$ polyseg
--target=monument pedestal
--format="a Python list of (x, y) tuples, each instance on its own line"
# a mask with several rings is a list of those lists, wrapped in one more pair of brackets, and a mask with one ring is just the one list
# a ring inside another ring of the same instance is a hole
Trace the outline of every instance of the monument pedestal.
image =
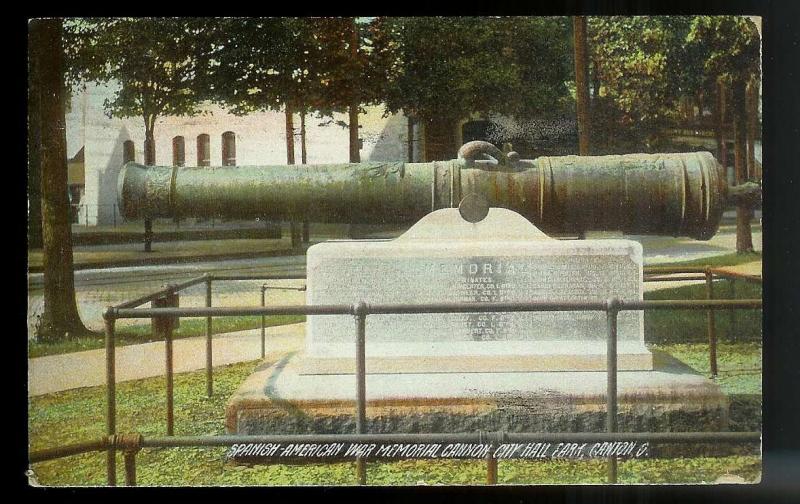
[[(575, 372), (386, 373), (366, 375), (367, 430), (374, 433), (409, 432), (468, 432), (477, 430), (518, 432), (599, 431), (605, 430), (606, 374), (603, 370)], [(248, 378), (231, 398), (226, 409), (226, 428), (229, 433), (244, 434), (355, 433), (355, 378), (353, 374), (319, 375), (303, 374), (304, 354), (296, 354), (272, 365), (264, 365)], [(655, 353), (655, 369), (647, 371), (619, 371), (618, 376), (619, 430), (637, 431), (726, 430), (728, 420), (728, 401), (717, 385), (668, 355)]]

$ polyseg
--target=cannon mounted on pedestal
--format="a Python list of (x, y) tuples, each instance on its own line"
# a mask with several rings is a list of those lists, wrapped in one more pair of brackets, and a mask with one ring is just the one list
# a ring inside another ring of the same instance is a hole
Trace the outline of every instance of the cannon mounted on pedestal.
[[(547, 234), (581, 233), (600, 230), (639, 234), (684, 236), (706, 241), (716, 233), (730, 192), (721, 167), (709, 152), (588, 156), (541, 157), (523, 161), (514, 153), (505, 153), (485, 142), (470, 142), (462, 147), (456, 160), (421, 163), (388, 162), (279, 166), (176, 167), (144, 166), (128, 162), (119, 175), (118, 189), (121, 213), (125, 218), (196, 217), (254, 218), (372, 224), (412, 224), (433, 210), (458, 206), (464, 197), (473, 193), (483, 198), (489, 206), (507, 208), (522, 215)], [(743, 192), (752, 197), (753, 189)]]

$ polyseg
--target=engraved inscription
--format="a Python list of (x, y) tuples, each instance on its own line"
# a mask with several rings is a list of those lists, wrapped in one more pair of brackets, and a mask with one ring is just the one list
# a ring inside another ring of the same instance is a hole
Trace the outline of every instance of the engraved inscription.
[[(327, 257), (315, 264), (308, 274), (314, 278), (309, 291), (309, 303), (316, 304), (367, 302), (375, 303), (446, 302), (522, 302), (534, 300), (603, 301), (613, 296), (625, 300), (640, 300), (640, 266), (627, 255), (576, 255), (482, 256), (443, 258), (415, 257), (365, 257), (361, 258)], [(368, 341), (390, 342), (414, 341), (601, 340), (605, 338), (605, 313), (578, 311), (574, 312), (533, 312), (415, 315), (374, 315), (367, 318)], [(352, 317), (314, 316), (308, 318), (313, 342), (351, 341), (353, 337)], [(619, 317), (619, 340), (641, 339), (641, 312), (622, 312)]]

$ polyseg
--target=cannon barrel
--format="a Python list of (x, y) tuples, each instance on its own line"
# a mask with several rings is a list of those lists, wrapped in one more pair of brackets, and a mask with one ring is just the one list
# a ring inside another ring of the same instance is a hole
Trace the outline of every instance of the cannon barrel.
[(709, 152), (692, 153), (546, 157), (516, 161), (505, 170), (487, 169), (484, 163), (462, 159), (421, 163), (381, 162), (289, 166), (147, 167), (127, 162), (118, 178), (120, 210), (125, 218), (192, 217), (256, 218), (351, 223), (413, 223), (433, 210), (457, 206), (463, 196), (474, 193), (484, 197), (490, 206), (507, 208), (520, 213), (549, 235), (601, 230), (640, 234), (683, 236), (704, 240), (715, 235), (727, 197), (727, 186), (719, 165)]

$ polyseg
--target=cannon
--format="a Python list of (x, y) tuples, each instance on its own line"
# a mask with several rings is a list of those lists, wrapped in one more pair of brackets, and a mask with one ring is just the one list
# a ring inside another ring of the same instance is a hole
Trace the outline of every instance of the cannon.
[(119, 175), (118, 188), (121, 213), (126, 218), (190, 217), (261, 218), (279, 220), (373, 224), (412, 224), (428, 213), (441, 208), (457, 207), (465, 196), (475, 194), (485, 199), (489, 206), (506, 208), (521, 214), (546, 233), (555, 235), (601, 231), (621, 231), (625, 233), (684, 236), (706, 241), (716, 233), (729, 192), (721, 167), (709, 152), (547, 157), (525, 160), (483, 142), (470, 142), (461, 148), (458, 159), (423, 163), (381, 162), (280, 166), (177, 167), (149, 166), (127, 163)]

